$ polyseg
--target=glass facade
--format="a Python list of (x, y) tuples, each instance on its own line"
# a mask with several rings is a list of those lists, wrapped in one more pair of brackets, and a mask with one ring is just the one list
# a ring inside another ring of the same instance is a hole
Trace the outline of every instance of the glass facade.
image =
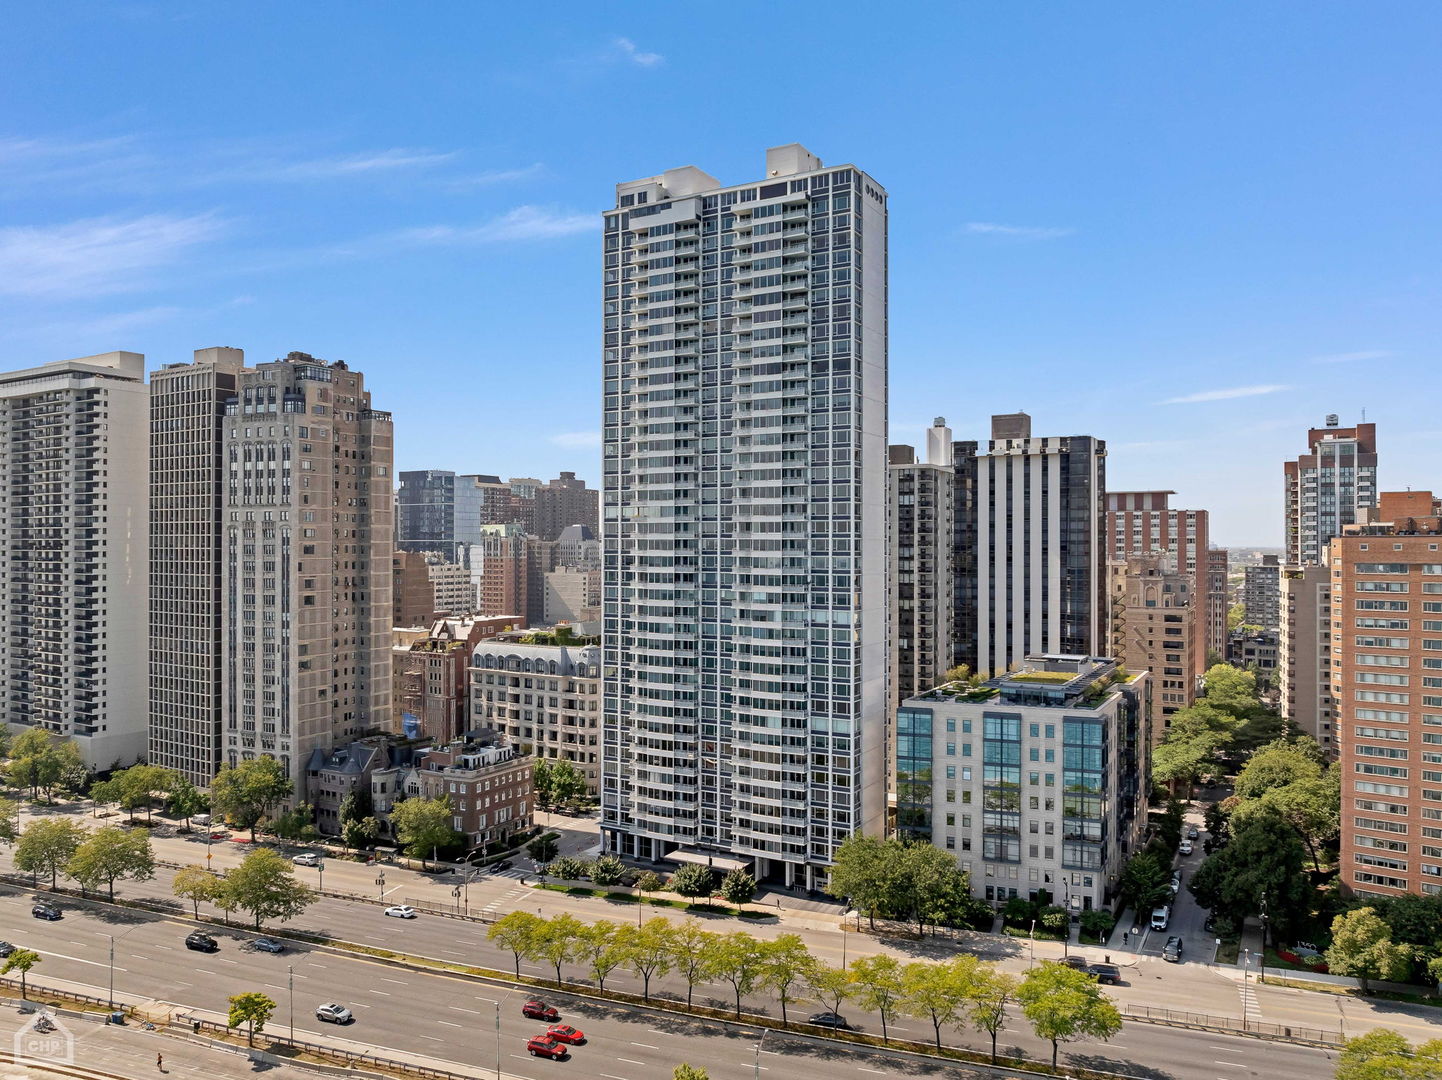
[(902, 835), (932, 843), (933, 782), (934, 778), (933, 751), (933, 714), (931, 709), (901, 708), (897, 714), (897, 830)]
[(1107, 837), (1107, 820), (1110, 810), (1106, 781), (1107, 765), (1106, 727), (1100, 717), (1066, 717), (1063, 722), (1063, 865), (1068, 868), (1095, 870), (1102, 868)]
[(1019, 715), (1000, 715), (988, 713), (984, 717), (983, 770), (983, 858), (989, 861), (1019, 862), (1021, 857), (1021, 719)]

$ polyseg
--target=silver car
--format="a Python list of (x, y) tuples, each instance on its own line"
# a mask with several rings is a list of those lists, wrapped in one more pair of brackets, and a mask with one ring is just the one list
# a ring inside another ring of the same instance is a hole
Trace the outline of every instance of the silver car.
[(353, 1015), (349, 1009), (337, 1003), (326, 1003), (317, 1007), (315, 1011), (316, 1018), (321, 1021), (342, 1024), (350, 1023), (353, 1019)]

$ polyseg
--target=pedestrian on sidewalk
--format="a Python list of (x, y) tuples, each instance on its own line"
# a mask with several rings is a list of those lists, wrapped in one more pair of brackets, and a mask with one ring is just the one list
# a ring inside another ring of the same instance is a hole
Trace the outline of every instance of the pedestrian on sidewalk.
[(163, 1061), (163, 1057), (161, 1054), (157, 1054), (157, 1067), (158, 1071), (164, 1072)]

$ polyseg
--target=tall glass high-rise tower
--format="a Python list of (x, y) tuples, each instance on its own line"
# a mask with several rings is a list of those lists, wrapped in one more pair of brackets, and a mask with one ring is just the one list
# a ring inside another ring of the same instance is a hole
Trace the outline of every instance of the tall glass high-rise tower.
[(852, 166), (829, 167), (796, 143), (768, 151), (764, 180), (728, 187), (692, 166), (620, 185), (604, 230), (604, 560), (605, 582), (603, 827), (607, 849), (637, 856), (751, 865), (759, 876), (817, 888), (836, 847), (854, 830), (880, 831), (885, 821), (888, 639), (886, 574), (887, 196), (879, 184)]

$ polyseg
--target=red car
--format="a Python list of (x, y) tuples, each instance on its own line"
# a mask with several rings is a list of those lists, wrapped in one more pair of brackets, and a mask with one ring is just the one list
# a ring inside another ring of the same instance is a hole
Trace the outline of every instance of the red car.
[(528, 1052), (533, 1056), (543, 1056), (556, 1060), (563, 1059), (568, 1056), (568, 1050), (565, 1045), (546, 1035), (538, 1035), (529, 1039), (527, 1045)]
[(547, 1005), (541, 1000), (529, 1000), (522, 1006), (522, 1013), (526, 1018), (542, 1020), (548, 1023), (556, 1023), (560, 1018), (560, 1014), (555, 1008)]
[(560, 1042), (569, 1044), (578, 1045), (586, 1041), (583, 1032), (569, 1025), (556, 1025), (548, 1028), (546, 1035)]

